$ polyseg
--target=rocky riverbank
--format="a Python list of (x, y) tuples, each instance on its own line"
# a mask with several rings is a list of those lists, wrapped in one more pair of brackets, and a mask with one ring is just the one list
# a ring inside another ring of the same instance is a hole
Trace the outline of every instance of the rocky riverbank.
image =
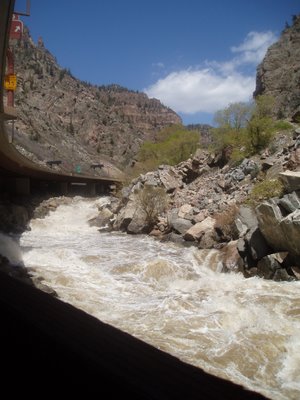
[[(230, 166), (226, 154), (212, 154), (206, 151), (200, 150), (194, 156), (174, 167), (163, 165), (156, 170), (140, 176), (132, 181), (130, 185), (122, 190), (119, 197), (100, 208), (98, 217), (89, 222), (105, 229), (120, 230), (132, 234), (147, 233), (161, 240), (171, 240), (187, 245), (193, 245), (201, 249), (219, 249), (222, 255), (222, 264), (221, 268), (224, 272), (232, 270), (242, 272), (246, 277), (259, 276), (266, 279), (283, 280), (295, 280), (300, 278), (300, 248), (299, 244), (300, 198), (300, 128), (279, 133), (269, 147), (262, 154), (245, 160), (239, 166)], [(154, 196), (157, 189), (163, 188), (166, 194), (167, 206), (157, 212), (163, 201), (159, 195), (157, 199), (155, 218), (149, 219), (149, 205), (141, 203), (141, 193), (150, 187)], [(269, 185), (267, 194), (260, 195), (257, 188), (263, 184)]]

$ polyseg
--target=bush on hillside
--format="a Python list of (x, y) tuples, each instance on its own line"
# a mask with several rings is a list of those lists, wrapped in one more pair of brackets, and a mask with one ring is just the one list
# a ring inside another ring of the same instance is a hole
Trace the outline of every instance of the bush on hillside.
[(253, 188), (249, 196), (248, 203), (254, 205), (254, 206), (260, 202), (275, 197), (281, 197), (284, 193), (284, 187), (282, 182), (278, 178), (276, 179), (267, 179), (257, 183)]
[(141, 147), (137, 157), (138, 161), (146, 166), (148, 170), (157, 168), (160, 164), (175, 165), (189, 158), (192, 153), (193, 155), (199, 146), (199, 141), (200, 137), (198, 132), (190, 131), (181, 126), (175, 125), (176, 126), (169, 127), (160, 132), (157, 138), (157, 142), (145, 142)]
[(168, 197), (164, 189), (161, 187), (146, 186), (137, 192), (137, 200), (138, 204), (146, 216), (146, 221), (149, 227), (152, 228), (157, 221), (158, 216), (166, 210), (168, 202)]
[(291, 124), (287, 121), (283, 120), (277, 120), (279, 121), (275, 121), (274, 126), (274, 130), (289, 130), (293, 129), (293, 125)]

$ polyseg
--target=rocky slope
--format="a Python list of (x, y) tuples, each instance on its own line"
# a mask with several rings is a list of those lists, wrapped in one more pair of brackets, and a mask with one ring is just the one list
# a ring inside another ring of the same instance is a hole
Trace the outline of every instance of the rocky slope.
[(24, 153), (35, 161), (42, 163), (46, 160), (63, 160), (61, 168), (68, 170), (73, 169), (76, 164), (80, 164), (82, 170), (89, 169), (90, 165), (104, 160), (111, 161), (120, 167), (128, 164), (139, 148), (143, 141), (155, 138), (156, 133), (162, 128), (174, 123), (181, 123), (179, 116), (170, 109), (164, 106), (157, 99), (149, 99), (145, 94), (131, 91), (117, 85), (97, 86), (75, 79), (69, 70), (61, 68), (57, 63), (54, 56), (46, 49), (41, 38), (35, 46), (26, 29), (23, 39), (19, 42), (14, 43), (15, 63), (19, 82), (15, 101), (19, 116), (15, 124), (16, 131), (14, 136), (14, 140)]
[(253, 96), (264, 94), (272, 95), (276, 100), (275, 112), (279, 118), (292, 118), (295, 122), (300, 116), (300, 15), (293, 17), (293, 25), (285, 29), (282, 33), (280, 39), (269, 48), (262, 62), (257, 69), (257, 74), (256, 89)]
[[(287, 280), (300, 278), (300, 248), (298, 244), (300, 239), (299, 221), (300, 215), (300, 128), (278, 132), (274, 140), (264, 152), (250, 159), (246, 159), (238, 166), (223, 165), (221, 157), (200, 149), (192, 158), (174, 167), (160, 165), (158, 170), (140, 176), (122, 191), (120, 198), (100, 210), (98, 218), (90, 222), (101, 227), (107, 226), (111, 229), (122, 230), (132, 234), (148, 233), (162, 240), (171, 240), (186, 245), (192, 245), (202, 249), (220, 249), (219, 267), (224, 271), (235, 270), (243, 272), (246, 277), (257, 275), (268, 279)], [(158, 199), (154, 206), (159, 208), (164, 203), (160, 196), (160, 187), (166, 192), (168, 203), (167, 208), (163, 207), (157, 213), (157, 217), (149, 220), (148, 205), (141, 201), (141, 194), (145, 189), (152, 191)], [(263, 201), (263, 197), (259, 197), (249, 205), (253, 188), (264, 182), (270, 182), (269, 195), (271, 201)], [(282, 180), (283, 191), (280, 197), (276, 197), (276, 186)]]

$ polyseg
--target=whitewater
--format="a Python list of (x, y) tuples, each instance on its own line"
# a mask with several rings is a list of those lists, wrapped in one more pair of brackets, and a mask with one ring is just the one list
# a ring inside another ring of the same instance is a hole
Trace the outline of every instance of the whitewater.
[(70, 204), (60, 206), (43, 219), (33, 219), (30, 224), (31, 230), (24, 233), (20, 240), (24, 264), (37, 276), (42, 276), (45, 283), (56, 291), (60, 299), (152, 345), (210, 373), (232, 381), (259, 392), (274, 400), (300, 399), (300, 282), (277, 282), (264, 280), (256, 277), (246, 279), (240, 274), (218, 272), (218, 250), (199, 250), (194, 247), (185, 248), (171, 243), (162, 243), (148, 236), (101, 232), (88, 224), (88, 220), (96, 216), (99, 207), (107, 202), (108, 198), (86, 199), (75, 197)]

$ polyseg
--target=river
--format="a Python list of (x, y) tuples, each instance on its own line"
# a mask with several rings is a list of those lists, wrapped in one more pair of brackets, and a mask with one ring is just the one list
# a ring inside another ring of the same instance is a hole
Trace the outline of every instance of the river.
[(62, 300), (171, 354), (210, 373), (231, 380), (275, 400), (300, 399), (300, 282), (277, 282), (254, 278), (245, 279), (241, 274), (218, 272), (218, 251), (201, 251), (193, 247), (183, 248), (173, 243), (163, 243), (146, 236), (136, 236), (119, 233), (99, 232), (98, 228), (89, 226), (88, 220), (97, 215), (97, 204), (105, 202), (106, 198), (91, 200), (75, 197), (70, 204), (60, 206), (43, 219), (31, 220), (31, 229), (22, 235), (20, 242), (26, 267), (31, 267), (36, 275), (44, 277), (44, 283), (53, 288)]

